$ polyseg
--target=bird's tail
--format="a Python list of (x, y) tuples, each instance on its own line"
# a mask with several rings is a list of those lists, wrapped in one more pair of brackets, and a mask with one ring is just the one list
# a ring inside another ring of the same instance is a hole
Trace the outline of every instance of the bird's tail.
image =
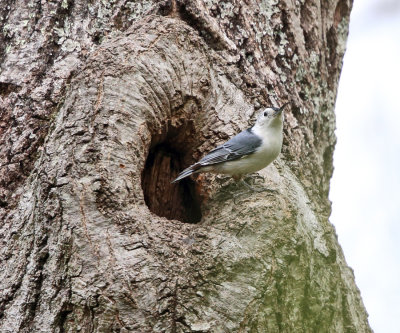
[(199, 165), (194, 164), (187, 168), (182, 171), (175, 180), (174, 180), (170, 183), (175, 183), (182, 179), (187, 177), (194, 173), (199, 172)]

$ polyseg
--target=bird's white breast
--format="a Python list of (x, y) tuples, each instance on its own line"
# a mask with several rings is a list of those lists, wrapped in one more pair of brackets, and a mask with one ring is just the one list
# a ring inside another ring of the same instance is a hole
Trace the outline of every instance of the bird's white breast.
[(262, 145), (254, 153), (239, 159), (226, 162), (219, 165), (213, 169), (217, 172), (233, 175), (242, 175), (252, 173), (262, 169), (269, 165), (280, 153), (282, 145), (282, 130), (278, 128), (274, 129), (269, 128), (267, 131), (262, 131), (262, 127), (261, 129), (256, 129), (255, 134), (262, 138)]

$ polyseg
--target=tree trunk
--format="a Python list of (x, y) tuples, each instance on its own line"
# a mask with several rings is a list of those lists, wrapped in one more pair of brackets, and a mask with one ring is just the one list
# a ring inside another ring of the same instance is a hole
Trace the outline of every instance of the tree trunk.
[[(218, 2), (199, 0), (85, 2), (81, 0), (45, 1), (3, 0), (0, 41), (0, 165), (1, 268), (0, 277), (0, 332), (371, 332), (352, 271), (346, 264), (334, 230), (328, 219), (330, 212), (328, 194), (335, 137), (334, 103), (346, 40), (351, 1), (275, 0)], [(269, 105), (290, 101), (286, 114), (283, 151), (276, 163), (261, 171), (267, 186), (276, 191), (243, 195), (233, 181), (219, 176), (203, 175), (170, 185), (178, 172), (233, 135), (248, 127), (256, 109)]]

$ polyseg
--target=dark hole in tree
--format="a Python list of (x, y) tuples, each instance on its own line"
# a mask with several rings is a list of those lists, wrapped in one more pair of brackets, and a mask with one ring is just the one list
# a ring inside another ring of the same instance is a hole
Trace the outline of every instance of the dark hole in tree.
[(159, 137), (152, 140), (157, 143), (150, 150), (145, 165), (142, 176), (142, 188), (144, 192), (144, 198), (147, 205), (151, 211), (159, 216), (165, 217), (169, 219), (175, 219), (189, 223), (198, 223), (201, 219), (201, 200), (195, 189), (195, 183), (191, 178), (186, 178), (174, 184), (170, 184), (177, 176), (189, 163), (184, 162), (186, 153), (190, 151), (190, 135), (193, 139), (193, 132), (186, 125), (178, 129), (174, 128), (169, 131), (161, 141)]

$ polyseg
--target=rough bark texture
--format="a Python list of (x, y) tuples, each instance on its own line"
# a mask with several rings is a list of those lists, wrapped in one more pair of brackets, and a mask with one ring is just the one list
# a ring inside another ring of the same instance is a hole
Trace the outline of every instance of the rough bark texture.
[[(330, 209), (328, 194), (335, 140), (333, 110), (351, 7), (351, 0), (317, 1), (310, 0), (222, 1), (203, 0), (86, 2), (81, 0), (45, 1), (3, 0), (1, 5), (0, 60), (0, 219), (0, 332), (370, 332), (365, 310), (351, 270), (346, 264), (333, 227), (328, 220)], [(179, 171), (209, 150), (246, 127), (255, 110), (269, 104), (278, 105), (286, 101), (292, 103), (286, 114), (284, 149), (279, 159), (261, 173), (276, 192), (239, 195), (234, 201), (228, 193), (240, 192), (231, 181), (209, 175), (171, 185), (171, 181)]]

